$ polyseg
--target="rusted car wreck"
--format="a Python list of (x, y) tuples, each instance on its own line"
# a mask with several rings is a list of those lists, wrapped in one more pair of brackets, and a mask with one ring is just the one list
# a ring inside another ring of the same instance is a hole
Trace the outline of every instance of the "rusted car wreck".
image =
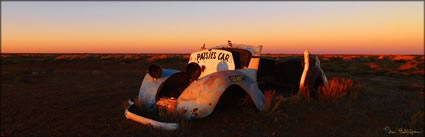
[(158, 107), (166, 108), (169, 111), (180, 112), (186, 119), (203, 118), (211, 114), (214, 110), (222, 94), (230, 87), (237, 87), (243, 90), (252, 100), (257, 110), (262, 111), (264, 107), (264, 95), (261, 89), (273, 87), (282, 88), (288, 88), (292, 90), (298, 90), (307, 86), (312, 87), (327, 84), (327, 79), (320, 65), (319, 57), (310, 55), (306, 49), (303, 60), (290, 60), (282, 62), (269, 59), (260, 58), (262, 46), (234, 45), (228, 40), (228, 44), (206, 49), (205, 46), (198, 51), (191, 54), (185, 71), (182, 72), (174, 69), (166, 69), (154, 64), (149, 67), (148, 71), (143, 80), (136, 100), (129, 100), (130, 105), (125, 111), (125, 117), (143, 124), (167, 130), (174, 130), (178, 127), (178, 123), (170, 123), (157, 121), (137, 114), (131, 111), (130, 107), (134, 107), (135, 103), (144, 104), (141, 106), (136, 106), (148, 110), (152, 110)]

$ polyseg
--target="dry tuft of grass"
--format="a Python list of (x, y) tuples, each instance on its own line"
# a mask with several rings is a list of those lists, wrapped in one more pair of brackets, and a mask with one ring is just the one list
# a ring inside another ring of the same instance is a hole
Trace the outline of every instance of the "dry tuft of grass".
[(276, 112), (280, 105), (283, 101), (284, 100), (283, 96), (280, 95), (276, 96), (276, 91), (272, 90), (266, 90), (268, 91), (264, 91), (264, 98), (265, 102), (264, 103), (264, 107), (263, 112), (270, 113)]
[(269, 91), (264, 91), (264, 101), (265, 99), (264, 104), (264, 110), (262, 111), (269, 111), (270, 109), (270, 105), (271, 107), (272, 100), (275, 94), (275, 91), (273, 90), (267, 90)]
[(281, 103), (284, 101), (284, 97), (282, 96), (277, 96), (274, 103), (273, 102), (274, 105), (270, 112), (271, 112), (274, 113), (272, 112), (277, 112), (278, 109)]
[(357, 97), (357, 95), (359, 91), (359, 89), (363, 87), (361, 84), (357, 84), (352, 81), (351, 79), (336, 77), (333, 78), (329, 80), (328, 79), (328, 84), (325, 86), (321, 86), (316, 90), (314, 90), (309, 87), (308, 86), (299, 90), (299, 96), (306, 100), (307, 101), (311, 101), (312, 98), (317, 99), (321, 101), (333, 101), (346, 97)]
[(330, 80), (329, 80), (327, 85), (319, 87), (317, 91), (317, 96), (319, 100), (334, 100), (342, 98), (347, 96), (356, 97), (361, 86), (360, 84), (356, 84), (350, 79), (336, 77)]

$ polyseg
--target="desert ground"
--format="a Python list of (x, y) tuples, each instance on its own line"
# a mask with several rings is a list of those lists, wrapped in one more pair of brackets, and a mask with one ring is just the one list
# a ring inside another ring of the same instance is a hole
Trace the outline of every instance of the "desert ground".
[[(185, 54), (1, 54), (1, 125), (0, 136), (404, 136), (424, 136), (424, 55), (320, 55), (321, 65), (327, 76), (330, 84), (319, 93), (317, 99), (312, 99), (302, 95), (294, 97), (283, 97), (279, 91), (264, 91), (269, 107), (268, 111), (260, 112), (248, 104), (237, 108), (217, 110), (204, 119), (186, 120), (179, 121), (180, 127), (175, 131), (168, 131), (160, 130), (126, 119), (124, 113), (128, 99), (137, 96), (139, 88), (148, 67), (152, 63), (160, 64), (164, 68), (172, 68), (184, 71), (189, 56)], [(279, 60), (284, 60), (288, 58), (302, 58), (302, 55), (286, 55), (266, 54), (261, 57)]]

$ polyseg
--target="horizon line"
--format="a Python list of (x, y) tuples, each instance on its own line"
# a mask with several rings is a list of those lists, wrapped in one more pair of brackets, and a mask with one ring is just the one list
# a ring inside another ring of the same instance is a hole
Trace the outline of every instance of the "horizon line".
[[(2, 52), (0, 53), (1, 55), (6, 54), (155, 54), (159, 55), (164, 54), (173, 54), (182, 55), (191, 54), (190, 52), (186, 53), (84, 53), (86, 52), (80, 53), (58, 53), (60, 52), (54, 53), (46, 53), (48, 52), (42, 53), (11, 53), (13, 52), (5, 53)], [(354, 55), (373, 56), (390, 55), (406, 55), (421, 56), (425, 55), (425, 54), (392, 54), (394, 53), (386, 54), (377, 54), (357, 53), (343, 54), (327, 53), (329, 54), (323, 53), (313, 53), (313, 55)], [(261, 55), (303, 55), (303, 53), (261, 53)]]

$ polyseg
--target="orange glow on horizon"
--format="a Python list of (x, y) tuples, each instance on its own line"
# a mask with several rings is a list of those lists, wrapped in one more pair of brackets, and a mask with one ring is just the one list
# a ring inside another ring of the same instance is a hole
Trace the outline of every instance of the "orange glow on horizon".
[[(314, 11), (315, 9), (303, 10), (304, 13), (287, 13), (283, 14), (276, 11), (265, 14), (260, 14), (256, 10), (249, 15), (238, 16), (237, 11), (229, 12), (232, 16), (201, 16), (193, 18), (187, 16), (169, 17), (155, 17), (164, 13), (153, 13), (146, 14), (157, 20), (137, 19), (122, 19), (115, 16), (111, 19), (98, 17), (92, 20), (62, 15), (62, 20), (47, 17), (46, 13), (39, 15), (47, 19), (27, 18), (16, 15), (16, 17), (6, 8), (14, 2), (2, 2), (6, 16), (2, 18), (2, 30), (1, 53), (8, 53), (188, 53), (198, 50), (204, 43), (209, 47), (226, 44), (228, 39), (237, 44), (264, 45), (263, 53), (302, 53), (304, 49), (321, 54), (333, 54), (337, 53), (348, 54), (424, 54), (424, 33), (423, 2), (398, 4), (381, 6), (377, 3), (377, 8), (361, 9), (348, 9), (338, 8), (325, 10), (321, 9)], [(159, 18), (166, 21), (159, 22)]]

